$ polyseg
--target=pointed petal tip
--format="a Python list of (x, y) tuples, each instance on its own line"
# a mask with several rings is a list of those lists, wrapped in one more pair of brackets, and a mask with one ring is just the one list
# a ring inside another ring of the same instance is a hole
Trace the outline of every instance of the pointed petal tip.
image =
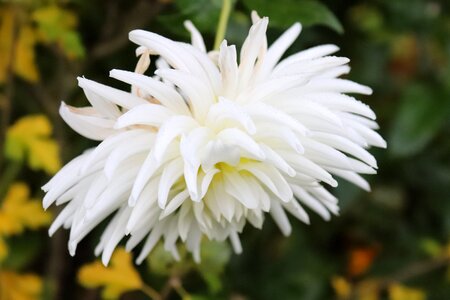
[(131, 207), (135, 207), (137, 201), (135, 197), (132, 195), (131, 195), (128, 200), (128, 206)]
[(333, 178), (332, 177), (325, 182), (327, 183), (334, 188), (336, 188), (338, 186), (338, 182)]
[(296, 172), (292, 167), (289, 167), (287, 170), (287, 174), (291, 177), (295, 177), (297, 173)]
[(131, 30), (128, 35), (130, 40), (133, 40), (131, 39), (139, 36), (145, 33), (147, 31), (145, 31), (141, 29), (133, 29), (135, 30)]
[(311, 224), (310, 220), (309, 215), (306, 214), (304, 219), (302, 221), (307, 225), (311, 225)]
[(104, 267), (108, 267), (109, 259), (107, 259), (105, 258), (104, 260), (103, 255), (101, 260)]
[(69, 241), (68, 245), (69, 253), (72, 257), (75, 256), (76, 252), (77, 244), (75, 241)]
[(191, 27), (192, 25), (193, 27), (193, 23), (189, 20), (185, 20), (183, 23), (183, 25), (187, 28)]

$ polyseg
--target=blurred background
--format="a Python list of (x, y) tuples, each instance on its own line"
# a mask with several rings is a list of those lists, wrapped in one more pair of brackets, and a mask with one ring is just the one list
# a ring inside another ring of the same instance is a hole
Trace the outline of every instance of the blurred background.
[(359, 98), (371, 106), (377, 115), (381, 133), (388, 142), (387, 150), (372, 150), (379, 164), (379, 175), (369, 177), (373, 192), (367, 193), (343, 181), (335, 191), (340, 201), (341, 215), (326, 223), (313, 213), (310, 227), (293, 219), (293, 234), (285, 239), (268, 217), (262, 231), (247, 227), (242, 238), (244, 253), (239, 255), (232, 254), (228, 245), (204, 241), (201, 264), (196, 265), (187, 254), (180, 262), (175, 262), (159, 246), (141, 266), (133, 266), (130, 255), (119, 249), (108, 269), (103, 268), (92, 254), (101, 232), (99, 228), (82, 242), (75, 257), (70, 257), (67, 250), (68, 233), (61, 229), (52, 239), (47, 236), (48, 226), (57, 213), (57, 207), (43, 213), (40, 201), (44, 193), (39, 189), (64, 163), (94, 144), (71, 131), (58, 115), (59, 102), (63, 100), (74, 106), (84, 106), (87, 102), (75, 78), (80, 75), (127, 90), (122, 84), (107, 77), (111, 68), (133, 70), (136, 62), (134, 45), (127, 40), (127, 32), (138, 27), (178, 40), (189, 41), (189, 36), (181, 23), (190, 18), (204, 35), (207, 45), (212, 48), (222, 0), (159, 0), (109, 1), (69, 0), (63, 1), (1, 0), (0, 5), (0, 179), (0, 300), (69, 299), (234, 299), (333, 299), (450, 300), (450, 2), (443, 0), (375, 0), (369, 1), (345, 0), (235, 0), (226, 36), (229, 42), (241, 46), (250, 26), (249, 13), (253, 9), (270, 18), (268, 37), (270, 42), (294, 22), (299, 21), (305, 26), (300, 37), (290, 49), (290, 53), (325, 43), (333, 43), (341, 47), (338, 55), (351, 58), (352, 71), (348, 78), (373, 87), (374, 95)]

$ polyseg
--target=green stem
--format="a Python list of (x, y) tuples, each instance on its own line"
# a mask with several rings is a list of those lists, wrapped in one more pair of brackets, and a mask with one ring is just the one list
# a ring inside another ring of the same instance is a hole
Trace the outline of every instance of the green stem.
[(222, 7), (216, 33), (214, 46), (214, 50), (218, 50), (222, 41), (224, 40), (228, 22), (229, 17), (231, 12), (232, 4), (232, 0), (222, 0)]
[(143, 284), (141, 288), (141, 291), (149, 297), (150, 299), (155, 300), (161, 300), (163, 299), (159, 293), (153, 288), (148, 285), (144, 284)]

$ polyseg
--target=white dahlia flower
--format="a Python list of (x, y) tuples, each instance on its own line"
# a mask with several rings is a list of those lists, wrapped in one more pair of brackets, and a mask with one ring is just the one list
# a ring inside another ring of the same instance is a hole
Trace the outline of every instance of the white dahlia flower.
[[(106, 265), (116, 246), (126, 236), (130, 236), (125, 247), (130, 250), (145, 241), (136, 263), (142, 262), (159, 240), (164, 240), (164, 248), (178, 258), (177, 241), (182, 240), (197, 261), (200, 255), (200, 243), (203, 237), (221, 241), (229, 238), (236, 253), (242, 252), (239, 236), (247, 222), (258, 228), (262, 227), (266, 213), (270, 214), (284, 235), (290, 235), (291, 228), (286, 211), (308, 225), (309, 219), (304, 206), (327, 220), (339, 211), (337, 199), (323, 186), (338, 186), (334, 176), (341, 177), (368, 191), (370, 185), (358, 174), (373, 174), (377, 166), (375, 158), (365, 149), (371, 146), (385, 147), (386, 143), (374, 130), (378, 128), (373, 111), (368, 106), (345, 93), (371, 94), (371, 88), (338, 77), (349, 72), (348, 59), (329, 55), (339, 50), (335, 45), (322, 45), (280, 59), (301, 32), (301, 24), (294, 24), (268, 48), (266, 34), (268, 19), (253, 14), (254, 23), (240, 51), (238, 63), (236, 47), (223, 41), (218, 51), (207, 52), (201, 35), (189, 21), (185, 24), (192, 37), (192, 44), (174, 41), (151, 32), (136, 30), (129, 34), (130, 40), (139, 45), (137, 53), (140, 57), (136, 71), (111, 70), (110, 76), (131, 85), (131, 92), (122, 91), (84, 78), (77, 79), (92, 106), (75, 108), (62, 103), (60, 113), (65, 122), (82, 136), (101, 142), (98, 146), (85, 152), (68, 163), (42, 188), (46, 193), (43, 202), (45, 209), (53, 203), (65, 206), (49, 230), (51, 236), (59, 227), (70, 228), (69, 252), (73, 255), (79, 242), (97, 225), (112, 215), (95, 251)], [(150, 63), (150, 55), (159, 56), (153, 76), (143, 75)]]

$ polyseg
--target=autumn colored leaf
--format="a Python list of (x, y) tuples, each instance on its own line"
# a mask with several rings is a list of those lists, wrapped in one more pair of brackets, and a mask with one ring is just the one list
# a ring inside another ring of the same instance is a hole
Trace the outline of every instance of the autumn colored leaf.
[(370, 279), (362, 281), (358, 285), (355, 292), (356, 298), (356, 299), (361, 300), (378, 300), (381, 298), (379, 297), (380, 291), (379, 282), (376, 280)]
[(13, 45), (13, 36), (14, 18), (15, 16), (14, 11), (6, 6), (7, 7), (0, 8), (0, 57), (3, 59), (0, 59), (0, 84), (6, 80), (8, 69), (10, 65), (10, 61), (11, 53)]
[(37, 40), (35, 30), (29, 26), (22, 26), (20, 29), (15, 49), (14, 58), (14, 70), (15, 74), (22, 78), (31, 82), (37, 82), (39, 79), (39, 74), (36, 63), (35, 52), (34, 48)]
[(37, 300), (41, 299), (41, 295), (43, 287), (42, 281), (40, 277), (36, 275), (32, 274), (20, 274), (10, 271), (0, 271), (0, 299), (5, 300)]
[(54, 5), (38, 8), (32, 15), (33, 20), (37, 22), (40, 40), (44, 43), (56, 43), (58, 46), (69, 59), (81, 58), (85, 54), (83, 45), (80, 37), (78, 33), (75, 29), (78, 22), (77, 16), (73, 12)]
[(0, 235), (0, 264), (3, 261), (8, 254), (8, 248), (6, 243), (2, 237)]
[(50, 138), (52, 131), (52, 127), (48, 119), (43, 115), (32, 115), (30, 116), (26, 116), (20, 119), (12, 126), (8, 129), (5, 149), (7, 157), (12, 160), (19, 161), (24, 161), (27, 156), (29, 166), (35, 170), (43, 170), (50, 174), (56, 173), (59, 169), (61, 165), (59, 157), (59, 148), (56, 142)]
[[(0, 9), (0, 57), (2, 58), (0, 61), (0, 83), (5, 81), (7, 77), (10, 68), (15, 74), (24, 79), (31, 82), (35, 82), (39, 80), (39, 73), (37, 68), (34, 48), (37, 41), (35, 31), (30, 24), (25, 23), (21, 24), (17, 24), (16, 15), (16, 9), (12, 6), (6, 6)], [(20, 28), (15, 28), (16, 25)]]
[(425, 300), (426, 296), (425, 292), (419, 289), (407, 287), (400, 284), (394, 284), (390, 286), (388, 290), (389, 294), (389, 300)]
[(347, 268), (349, 276), (358, 276), (363, 274), (367, 272), (367, 271), (371, 266), (378, 252), (377, 248), (369, 247), (363, 247), (359, 248), (355, 248), (350, 251), (349, 256), (349, 260)]
[(85, 287), (89, 288), (104, 287), (102, 293), (103, 299), (117, 299), (122, 294), (129, 291), (141, 289), (143, 285), (140, 275), (134, 267), (131, 255), (122, 248), (118, 248), (113, 255), (111, 259), (111, 265), (107, 268), (98, 260), (90, 264), (82, 266), (78, 273), (78, 281)]
[(23, 183), (14, 183), (10, 187), (4, 200), (0, 208), (0, 235), (8, 236), (22, 233), (26, 229), (37, 229), (50, 223), (52, 219), (51, 214), (42, 210), (41, 204), (39, 200), (29, 198), (29, 189), (27, 185)]
[(331, 280), (331, 285), (333, 288), (338, 299), (347, 299), (350, 297), (352, 289), (352, 285), (351, 284), (348, 280), (341, 276), (334, 276)]

